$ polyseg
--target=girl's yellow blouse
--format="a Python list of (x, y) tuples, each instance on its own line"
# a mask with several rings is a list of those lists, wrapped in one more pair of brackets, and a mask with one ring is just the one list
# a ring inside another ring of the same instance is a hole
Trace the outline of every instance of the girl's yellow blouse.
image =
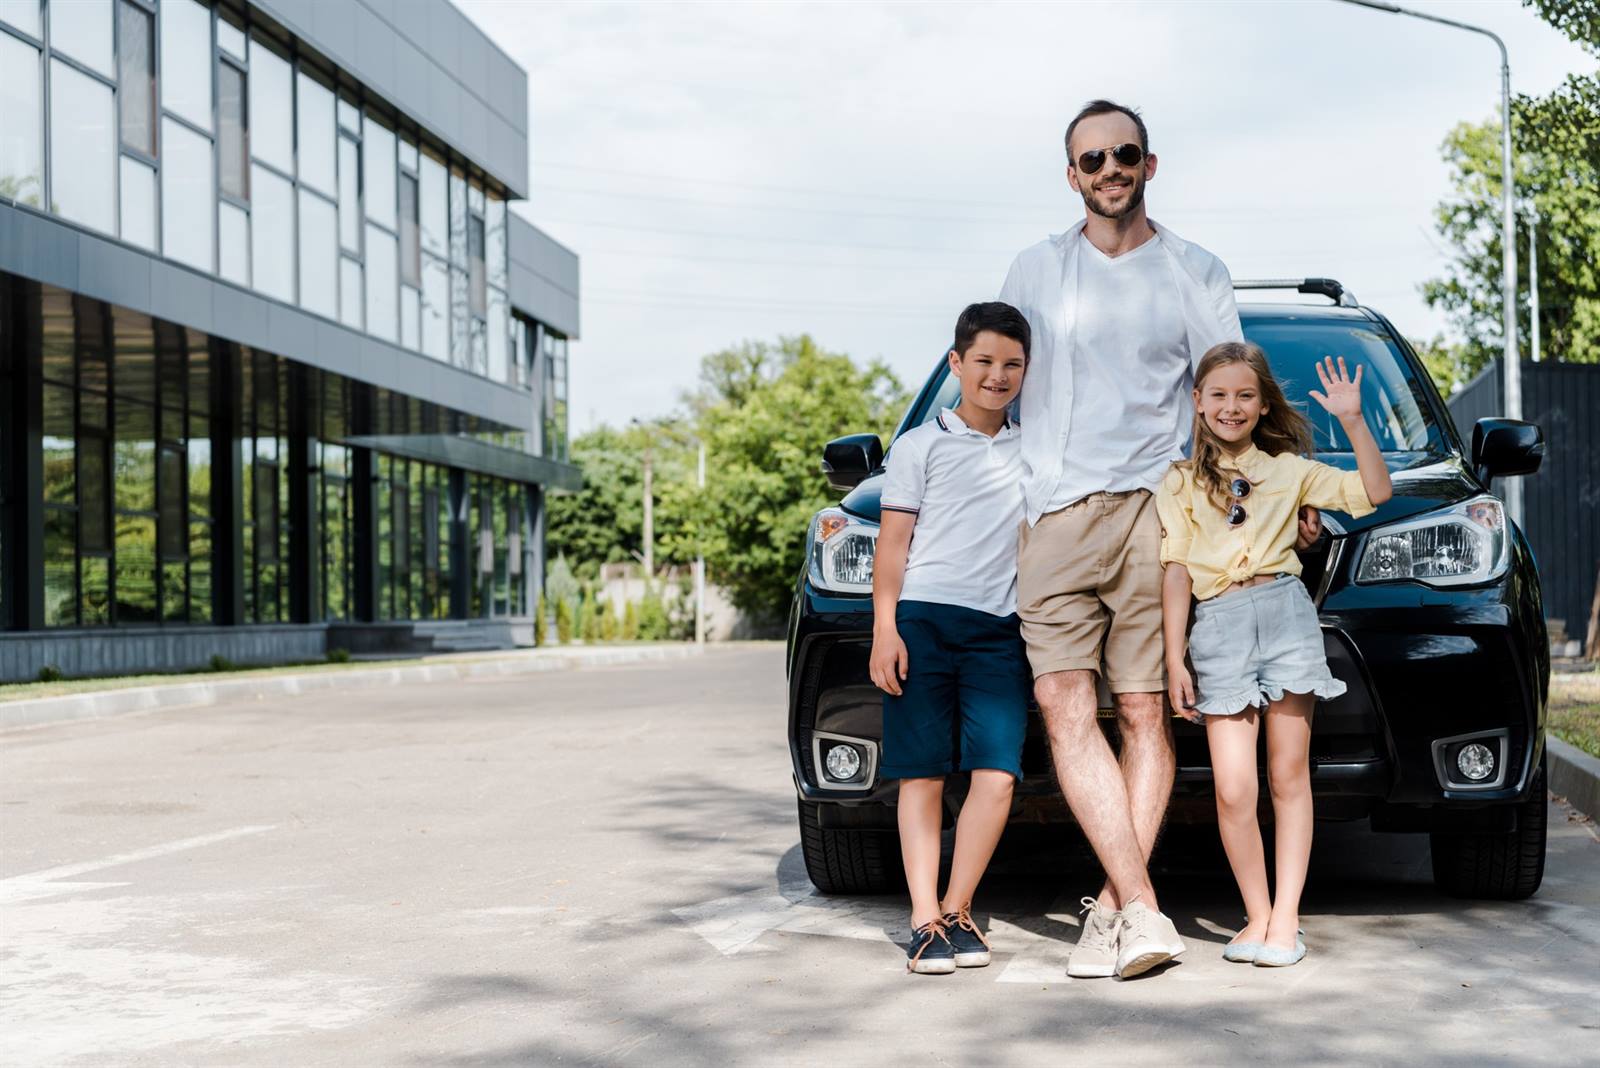
[(1294, 550), (1298, 509), (1303, 505), (1336, 510), (1356, 517), (1374, 512), (1359, 472), (1343, 470), (1289, 453), (1268, 455), (1252, 445), (1236, 457), (1222, 459), (1223, 471), (1235, 470), (1252, 483), (1250, 493), (1240, 502), (1247, 515), (1243, 523), (1230, 528), (1226, 513), (1195, 487), (1190, 469), (1175, 463), (1158, 491), (1156, 505), (1162, 526), (1160, 562), (1185, 564), (1190, 572), (1195, 598), (1206, 601), (1231, 585), (1261, 574), (1301, 574), (1302, 567)]

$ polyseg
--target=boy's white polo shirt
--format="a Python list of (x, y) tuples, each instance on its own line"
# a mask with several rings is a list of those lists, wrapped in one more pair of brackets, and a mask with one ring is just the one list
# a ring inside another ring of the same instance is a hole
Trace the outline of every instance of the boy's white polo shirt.
[(916, 515), (900, 599), (960, 605), (1002, 617), (1015, 612), (1018, 533), (1024, 514), (1020, 430), (1009, 419), (993, 438), (966, 425), (952, 409), (943, 408), (938, 416), (896, 439), (888, 456), (880, 507)]

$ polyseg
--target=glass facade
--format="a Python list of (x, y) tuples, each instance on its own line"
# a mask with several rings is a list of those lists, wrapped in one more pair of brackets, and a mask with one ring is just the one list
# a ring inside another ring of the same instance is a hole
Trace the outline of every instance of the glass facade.
[[(62, 218), (495, 381), (519, 382), (509, 356), (517, 343), (509, 315), (505, 196), (482, 174), (325, 64), (245, 21), (246, 15), (199, 0), (2, 0), (0, 15), (0, 198), (50, 210)], [(331, 259), (325, 222), (332, 207), (338, 250)]]
[[(540, 579), (541, 487), (458, 467), (452, 435), (565, 461), (566, 338), (512, 311), (506, 191), (494, 178), (249, 6), (214, 0), (0, 0), (0, 201), (77, 227), (526, 394), (526, 421), (506, 426), (316, 367), (310, 353), (264, 351), (175, 323), (0, 271), (0, 629), (23, 630), (264, 625), (527, 616)], [(538, 471), (524, 456), (483, 458), (490, 471)], [(318, 347), (344, 336), (320, 330)]]
[[(275, 624), (341, 620), (414, 620), (529, 615), (535, 590), (537, 492), (531, 485), (375, 449), (364, 438), (456, 433), (520, 449), (522, 433), (92, 299), (0, 273), (0, 389), (9, 400), (22, 366), (37, 365), (38, 419), (39, 629), (215, 624)], [(18, 454), (13, 438), (0, 460), (9, 465)]]

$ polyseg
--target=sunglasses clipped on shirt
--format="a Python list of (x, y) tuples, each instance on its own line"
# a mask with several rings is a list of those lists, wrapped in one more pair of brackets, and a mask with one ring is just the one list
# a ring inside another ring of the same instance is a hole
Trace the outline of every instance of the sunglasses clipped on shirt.
[(1077, 169), (1083, 174), (1093, 174), (1102, 169), (1108, 157), (1115, 158), (1118, 163), (1124, 167), (1136, 167), (1145, 157), (1144, 149), (1138, 143), (1123, 143), (1107, 148), (1090, 150), (1080, 154), (1077, 160)]
[(1231, 481), (1229, 489), (1235, 500), (1228, 510), (1227, 522), (1230, 527), (1235, 527), (1244, 523), (1249, 516), (1240, 502), (1249, 495), (1251, 488), (1251, 483), (1242, 476)]

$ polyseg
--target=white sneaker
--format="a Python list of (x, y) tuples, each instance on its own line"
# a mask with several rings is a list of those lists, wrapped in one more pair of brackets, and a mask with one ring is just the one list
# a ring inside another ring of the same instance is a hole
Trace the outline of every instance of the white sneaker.
[(1149, 908), (1136, 900), (1118, 913), (1118, 952), (1115, 974), (1124, 979), (1139, 975), (1182, 954), (1185, 947), (1174, 925), (1165, 915)]
[(1083, 919), (1081, 936), (1069, 958), (1066, 974), (1072, 978), (1096, 978), (1111, 977), (1116, 973), (1117, 957), (1117, 913), (1101, 907), (1095, 898), (1085, 897), (1081, 899)]

